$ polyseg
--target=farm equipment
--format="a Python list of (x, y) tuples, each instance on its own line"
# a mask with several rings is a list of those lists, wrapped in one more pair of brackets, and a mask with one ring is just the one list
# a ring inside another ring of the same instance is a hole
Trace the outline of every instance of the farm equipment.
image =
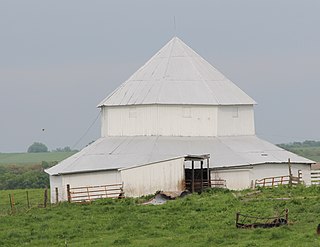
[(236, 213), (236, 227), (239, 228), (268, 228), (277, 227), (288, 224), (288, 214), (289, 210), (285, 209), (277, 217), (260, 217), (256, 216), (246, 215), (240, 213)]

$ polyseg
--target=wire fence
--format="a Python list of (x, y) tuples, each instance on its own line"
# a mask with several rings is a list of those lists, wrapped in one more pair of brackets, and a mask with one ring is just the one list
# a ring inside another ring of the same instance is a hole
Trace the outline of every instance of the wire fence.
[(47, 207), (50, 203), (50, 194), (48, 189), (28, 189), (24, 190), (0, 190), (0, 216), (13, 214), (26, 211), (36, 207)]

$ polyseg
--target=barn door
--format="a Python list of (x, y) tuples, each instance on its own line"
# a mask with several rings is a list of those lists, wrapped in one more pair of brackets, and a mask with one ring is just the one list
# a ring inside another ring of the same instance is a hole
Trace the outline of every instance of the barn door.
[(193, 193), (194, 192), (200, 192), (207, 188), (211, 187), (210, 182), (210, 181), (209, 158), (206, 159), (206, 165), (203, 158), (196, 157), (192, 156), (193, 157), (188, 156), (190, 157), (186, 157), (186, 161), (189, 163), (185, 165), (185, 184), (186, 190), (187, 190)]

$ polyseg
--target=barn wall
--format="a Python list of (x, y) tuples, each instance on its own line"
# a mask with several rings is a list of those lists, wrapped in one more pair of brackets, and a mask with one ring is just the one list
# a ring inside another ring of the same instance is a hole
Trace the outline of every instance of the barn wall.
[(218, 179), (218, 178), (226, 180), (226, 187), (229, 189), (235, 190), (239, 190), (243, 189), (250, 188), (251, 184), (252, 176), (252, 170), (250, 169), (228, 169), (226, 170), (212, 170), (211, 173), (211, 179)]
[[(55, 203), (56, 201), (56, 195), (55, 188), (58, 188), (59, 191), (61, 191), (62, 185), (62, 176), (50, 176), (50, 191), (51, 197), (50, 195), (51, 201), (51, 203)], [(63, 196), (65, 196), (61, 193), (58, 193), (58, 201), (63, 201)]]
[[(289, 175), (288, 164), (265, 164), (261, 165), (255, 165), (253, 168), (253, 178), (251, 179), (257, 180), (255, 179), (260, 179), (268, 177), (281, 176)], [(310, 165), (304, 164), (291, 164), (291, 168), (292, 170), (293, 176), (298, 176), (298, 170), (302, 170), (302, 179), (306, 184), (307, 185), (311, 185)]]
[[(289, 175), (288, 164), (262, 164), (260, 165), (256, 165), (252, 166), (252, 169), (237, 169), (215, 170), (211, 170), (211, 178), (214, 179), (220, 178), (226, 180), (226, 185), (228, 189), (239, 190), (249, 188), (253, 185), (256, 179), (260, 179), (269, 177), (284, 176)], [(302, 179), (306, 185), (311, 185), (310, 165), (304, 164), (292, 164), (291, 166), (292, 172), (294, 176), (298, 176), (298, 170), (302, 170)]]
[(62, 175), (58, 176), (50, 176), (51, 196), (51, 202), (55, 203), (55, 187), (58, 187), (59, 191), (59, 201), (67, 201), (67, 184), (70, 184), (70, 187), (90, 186), (101, 185), (120, 183), (122, 182), (120, 172), (116, 170), (108, 170), (110, 171), (93, 172), (73, 174)]
[(147, 136), (157, 135), (164, 136), (217, 136), (217, 106), (189, 106), (167, 105), (143, 105), (141, 106), (128, 106), (104, 107), (102, 111), (102, 128), (101, 132), (103, 137), (110, 136), (134, 136), (138, 135)]
[(124, 185), (124, 191), (126, 196), (131, 197), (138, 197), (144, 195), (152, 194), (158, 191), (180, 191), (184, 189), (184, 158), (177, 159), (161, 162), (143, 166), (135, 167), (127, 169), (121, 170), (121, 175)]
[(225, 136), (246, 135), (255, 135), (254, 116), (254, 110), (252, 105), (245, 105), (243, 106), (219, 106), (218, 111), (218, 133), (217, 131), (218, 136)]
[(102, 114), (102, 127), (101, 131), (103, 137), (110, 136), (133, 136), (137, 135), (148, 136), (156, 135), (165, 136), (220, 136), (243, 135), (255, 135), (254, 118), (253, 105), (235, 106), (218, 106), (172, 105), (141, 105), (139, 106), (129, 106), (103, 107)]

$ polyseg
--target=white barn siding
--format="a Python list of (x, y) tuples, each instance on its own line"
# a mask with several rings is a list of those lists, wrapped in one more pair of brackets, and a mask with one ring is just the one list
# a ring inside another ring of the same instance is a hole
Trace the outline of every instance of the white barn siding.
[(65, 194), (63, 190), (62, 181), (62, 176), (50, 176), (50, 183), (51, 203), (55, 203), (56, 201), (56, 193), (55, 188), (58, 188), (58, 201), (64, 201)]
[(219, 106), (163, 105), (142, 105), (138, 106), (130, 106), (102, 107), (102, 136), (172, 136), (226, 136), (249, 135), (254, 135), (255, 133), (253, 106), (246, 105), (232, 106)]
[(249, 135), (255, 135), (254, 116), (254, 112), (253, 105), (245, 105), (243, 106), (218, 106), (218, 136), (228, 136)]
[(69, 174), (54, 176), (50, 176), (51, 200), (52, 204), (56, 202), (55, 193), (55, 188), (58, 187), (58, 194), (59, 201), (67, 201), (67, 184), (69, 184), (71, 188), (75, 187), (90, 186), (103, 185), (120, 183), (122, 182), (119, 170), (109, 170), (107, 171), (91, 172), (83, 173)]
[(235, 190), (239, 190), (249, 188), (251, 187), (252, 173), (251, 169), (227, 169), (225, 170), (212, 170), (211, 173), (211, 178), (214, 179), (222, 179), (226, 180), (226, 187), (229, 189)]
[[(257, 165), (253, 166), (253, 178), (254, 180), (269, 177), (282, 176), (289, 175), (289, 173), (288, 164), (260, 164), (262, 165)], [(301, 170), (302, 174), (302, 179), (306, 184), (307, 185), (311, 185), (311, 173), (310, 175), (311, 165), (309, 164), (291, 164), (291, 168), (293, 176), (298, 176), (298, 170)]]
[[(226, 180), (226, 185), (228, 189), (238, 190), (250, 188), (254, 185), (255, 180), (264, 178), (282, 176), (289, 176), (288, 164), (258, 164), (260, 165), (255, 165), (247, 169), (233, 169), (231, 168), (223, 170), (211, 170), (211, 178), (214, 179), (218, 179), (218, 178)], [(310, 164), (291, 164), (291, 168), (292, 170), (293, 176), (298, 176), (298, 171), (301, 170), (302, 174), (302, 179), (306, 185), (311, 185)]]
[(123, 181), (124, 189), (125, 196), (130, 197), (137, 197), (150, 194), (153, 194), (158, 191), (180, 191), (184, 189), (184, 181), (185, 177), (184, 172), (184, 158), (175, 159), (142, 166), (134, 167), (126, 169), (121, 170), (121, 176)]
[(142, 106), (129, 106), (107, 107), (103, 107), (102, 114), (102, 136), (155, 136), (217, 136), (217, 106), (196, 106), (160, 105), (144, 105)]

